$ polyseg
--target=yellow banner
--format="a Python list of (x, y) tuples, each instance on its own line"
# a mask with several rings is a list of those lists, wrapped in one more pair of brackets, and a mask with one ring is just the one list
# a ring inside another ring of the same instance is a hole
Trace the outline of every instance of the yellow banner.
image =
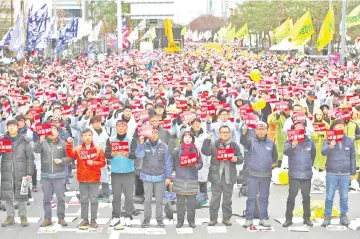
[(354, 9), (347, 15), (346, 20), (346, 24), (348, 28), (354, 26), (359, 25), (360, 23), (360, 5)]
[(292, 21), (289, 17), (287, 20), (274, 30), (274, 35), (277, 44), (279, 43), (288, 35), (293, 24), (292, 25)]
[(320, 30), (316, 46), (318, 51), (322, 50), (326, 45), (332, 41), (335, 31), (335, 20), (333, 6), (328, 12)]
[(244, 39), (245, 36), (249, 36), (248, 29), (248, 27), (247, 22), (243, 27), (236, 32), (235, 37), (239, 39), (240, 40)]
[(289, 36), (290, 37), (292, 42), (298, 40), (305, 39), (312, 35), (314, 32), (314, 30), (310, 13), (310, 11), (307, 11), (301, 18), (297, 20), (293, 27), (290, 31)]

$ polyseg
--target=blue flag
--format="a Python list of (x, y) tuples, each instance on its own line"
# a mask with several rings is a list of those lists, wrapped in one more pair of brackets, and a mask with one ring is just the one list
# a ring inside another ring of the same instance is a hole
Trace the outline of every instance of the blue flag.
[(32, 8), (29, 9), (29, 12), (27, 22), (26, 43), (26, 48), (27, 50), (31, 50), (37, 47), (37, 45), (41, 42), (42, 38), (46, 31), (47, 22), (48, 14), (48, 9), (47, 4), (44, 4), (38, 11), (32, 12)]
[(61, 29), (60, 28), (59, 34), (59, 38), (55, 49), (55, 53), (58, 53), (65, 48), (65, 47), (72, 39), (77, 37), (78, 29), (78, 25), (79, 19), (77, 18), (73, 18), (70, 22)]

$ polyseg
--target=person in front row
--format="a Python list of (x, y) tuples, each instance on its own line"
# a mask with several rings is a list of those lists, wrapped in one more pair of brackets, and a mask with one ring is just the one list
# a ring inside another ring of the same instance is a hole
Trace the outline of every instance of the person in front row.
[(248, 175), (249, 173), (248, 182), (248, 197), (246, 203), (246, 220), (243, 227), (247, 228), (253, 225), (253, 215), (258, 191), (260, 195), (260, 225), (266, 227), (272, 227), (268, 221), (268, 215), (269, 193), (270, 185), (272, 174), (272, 164), (277, 163), (278, 157), (277, 148), (273, 141), (267, 138), (267, 124), (258, 120), (255, 131), (256, 137), (250, 140), (247, 134), (248, 130), (248, 126), (244, 124), (242, 131), (242, 136), (240, 142), (248, 151)]

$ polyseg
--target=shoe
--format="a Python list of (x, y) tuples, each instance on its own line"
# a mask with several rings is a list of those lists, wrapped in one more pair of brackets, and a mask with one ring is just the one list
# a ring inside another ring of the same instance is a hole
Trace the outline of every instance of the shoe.
[(323, 220), (322, 226), (325, 227), (331, 224), (331, 217), (324, 217), (324, 222)]
[(344, 226), (348, 226), (350, 223), (348, 220), (347, 216), (340, 216), (340, 224)]
[[(293, 224), (292, 220), (286, 220), (283, 224), (282, 226), (284, 227), (288, 227)], [(304, 221), (305, 223), (305, 220)]]
[(47, 227), (52, 225), (52, 223), (51, 219), (45, 219), (44, 222), (39, 226), (42, 227)]
[(232, 226), (232, 222), (229, 220), (223, 220), (222, 223), (226, 226)]
[(259, 225), (265, 227), (271, 227), (271, 225), (267, 219), (262, 219), (264, 220), (260, 220)]
[(193, 221), (188, 221), (188, 223), (191, 228), (195, 228), (196, 226), (195, 222)]
[(130, 227), (132, 226), (132, 219), (134, 218), (130, 217), (126, 217), (125, 220), (125, 226)]
[(208, 224), (208, 226), (214, 226), (219, 222), (215, 221), (210, 221)]
[(148, 228), (150, 224), (150, 219), (144, 219), (144, 220), (141, 225), (141, 228)]
[(120, 218), (114, 217), (111, 219), (110, 226), (110, 227), (114, 227), (120, 224), (121, 223)]
[(251, 220), (246, 220), (243, 226), (245, 228), (247, 228), (253, 225), (253, 221)]
[(82, 227), (89, 226), (89, 221), (87, 219), (83, 219), (79, 225), (78, 226), (78, 227)]
[(37, 187), (35, 186), (33, 186), (32, 189), (33, 192), (38, 192), (39, 191)]
[(68, 226), (68, 225), (64, 219), (65, 218), (59, 218), (58, 220), (58, 224), (62, 226)]
[(97, 224), (96, 220), (92, 219), (90, 222), (90, 226), (93, 228), (98, 228), (98, 224)]
[(2, 223), (2, 227), (7, 227), (12, 225), (16, 223), (15, 222), (14, 217), (7, 217), (7, 219)]
[(313, 227), (313, 225), (312, 221), (308, 218), (304, 218), (304, 219), (303, 223), (308, 226), (311, 227)]
[(165, 228), (165, 224), (164, 224), (163, 220), (157, 220), (157, 226), (161, 228)]
[[(177, 228), (181, 228), (183, 226), (184, 222), (185, 221), (178, 221), (176, 227)], [(189, 224), (190, 224), (190, 223), (189, 222)]]
[(28, 222), (27, 217), (23, 216), (22, 216), (20, 218), (21, 223), (20, 223), (22, 227), (27, 227), (29, 225)]

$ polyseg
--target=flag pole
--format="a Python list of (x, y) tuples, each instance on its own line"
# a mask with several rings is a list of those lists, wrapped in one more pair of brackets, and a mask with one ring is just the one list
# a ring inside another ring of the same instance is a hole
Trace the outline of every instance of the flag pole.
[(341, 64), (344, 64), (345, 62), (345, 56), (346, 38), (346, 18), (347, 0), (342, 0), (342, 19), (341, 40), (341, 48), (340, 52), (341, 60)]
[(123, 42), (122, 35), (122, 17), (121, 15), (122, 11), (121, 0), (117, 0), (117, 21), (118, 37), (118, 51), (121, 52), (122, 50), (122, 43)]
[[(330, 65), (330, 58), (332, 46), (332, 41), (330, 41), (328, 45), (328, 65)], [(329, 11), (331, 9), (332, 5), (332, 0), (329, 0)]]

